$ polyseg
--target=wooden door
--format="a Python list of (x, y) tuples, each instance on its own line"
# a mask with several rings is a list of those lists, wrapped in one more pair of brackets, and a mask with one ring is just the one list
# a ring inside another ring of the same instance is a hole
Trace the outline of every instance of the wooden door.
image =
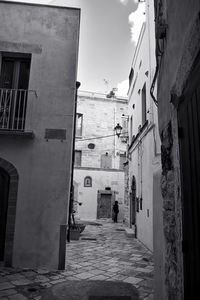
[(7, 213), (8, 203), (9, 184), (9, 176), (4, 170), (0, 168), (0, 261), (3, 261), (4, 257), (5, 240), (6, 230)]
[(100, 198), (98, 200), (97, 212), (97, 216), (98, 220), (100, 218), (111, 218), (112, 213), (111, 212), (111, 199), (112, 195), (110, 194), (101, 194)]
[(180, 149), (181, 177), (183, 211), (183, 248), (184, 270), (184, 299), (196, 299), (199, 291), (200, 281), (200, 203), (200, 59), (199, 59), (195, 69), (191, 75), (186, 89), (181, 100), (178, 110), (179, 141)]

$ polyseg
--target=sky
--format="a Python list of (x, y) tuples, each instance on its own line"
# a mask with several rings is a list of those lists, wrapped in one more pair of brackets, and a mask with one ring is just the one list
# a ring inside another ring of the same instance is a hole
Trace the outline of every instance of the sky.
[(135, 48), (142, 24), (145, 20), (145, 16), (144, 12), (145, 8), (144, 3), (138, 4), (138, 0), (16, 0), (10, 0), (14, 2), (24, 2), (76, 7), (81, 8), (80, 36), (79, 45), (78, 70), (77, 80), (81, 82), (80, 90), (102, 93), (107, 93), (114, 88), (117, 89), (116, 94), (119, 96), (126, 96), (128, 88), (128, 78), (130, 71)]

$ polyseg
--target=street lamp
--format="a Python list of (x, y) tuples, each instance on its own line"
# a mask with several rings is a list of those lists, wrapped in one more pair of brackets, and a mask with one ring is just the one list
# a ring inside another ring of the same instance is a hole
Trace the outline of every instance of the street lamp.
[(116, 134), (118, 137), (119, 139), (120, 134), (121, 136), (122, 128), (118, 122), (114, 129)]

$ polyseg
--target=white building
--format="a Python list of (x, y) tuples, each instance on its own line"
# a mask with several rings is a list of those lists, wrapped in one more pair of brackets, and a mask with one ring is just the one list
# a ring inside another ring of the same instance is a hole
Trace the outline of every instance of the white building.
[(123, 164), (126, 158), (126, 143), (123, 143), (121, 139), (116, 136), (114, 128), (117, 124), (122, 122), (122, 115), (127, 113), (127, 98), (107, 97), (103, 94), (79, 92), (77, 103), (77, 117), (76, 132), (75, 155), (74, 184), (75, 205), (78, 201), (82, 205), (77, 205), (77, 212), (80, 219), (94, 220), (98, 218), (112, 218), (112, 207), (113, 201), (118, 201), (119, 205), (119, 220), (123, 222), (124, 208), (124, 168)]
[(155, 55), (153, 13), (153, 1), (149, 1), (146, 5), (146, 21), (142, 27), (132, 63), (129, 79), (128, 105), (129, 125), (129, 131), (128, 164), (129, 180), (126, 191), (126, 203), (128, 206), (130, 214), (126, 214), (126, 223), (135, 229), (135, 233), (138, 239), (144, 243), (149, 249), (153, 250), (153, 180), (154, 174), (160, 167), (160, 141), (158, 133), (157, 118), (157, 108), (150, 93), (156, 66)]

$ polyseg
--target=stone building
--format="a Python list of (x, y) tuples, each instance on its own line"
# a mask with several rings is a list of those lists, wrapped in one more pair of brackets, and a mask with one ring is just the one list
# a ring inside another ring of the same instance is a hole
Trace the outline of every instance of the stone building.
[(153, 217), (154, 213), (153, 202), (159, 192), (159, 186), (155, 187), (154, 178), (154, 174), (159, 171), (161, 167), (160, 158), (160, 140), (158, 131), (157, 108), (150, 93), (152, 86), (155, 69), (155, 42), (153, 15), (154, 8), (153, 1), (147, 1), (146, 6), (146, 21), (142, 27), (135, 51), (129, 77), (128, 105), (129, 125), (129, 139), (127, 168), (128, 176), (128, 182), (126, 190), (126, 201), (128, 216), (126, 213), (126, 223), (135, 230), (135, 236), (147, 246), (151, 250), (153, 250)]
[[(119, 220), (123, 222), (124, 196), (124, 164), (126, 157), (126, 143), (116, 136), (114, 128), (117, 124), (122, 122), (127, 112), (127, 98), (113, 97), (109, 98), (102, 94), (83, 92), (78, 92), (77, 113), (76, 134), (75, 153), (74, 184), (75, 205), (78, 202), (82, 204), (77, 206), (77, 218), (94, 220), (98, 218), (112, 218), (112, 204), (115, 200), (119, 202)], [(127, 130), (124, 125), (123, 131), (127, 134)]]
[(44, 266), (55, 269), (64, 267), (65, 253), (65, 235), (61, 233), (60, 229), (66, 229), (68, 203), (71, 177), (73, 124), (75, 104), (77, 63), (80, 13), (79, 9), (1, 1), (0, 6), (0, 260), (6, 264), (16, 267), (31, 267)]
[(166, 289), (166, 298), (162, 294), (155, 299), (195, 299), (199, 293), (200, 279), (200, 236), (199, 232), (200, 224), (200, 208), (199, 204), (200, 186), (200, 124), (200, 92), (199, 88), (200, 84), (200, 4), (199, 0), (185, 1), (187, 0), (177, 1), (155, 0), (156, 40), (156, 49), (158, 80), (158, 95), (157, 93), (159, 129), (161, 138), (162, 160), (162, 167), (161, 190), (164, 201), (162, 210), (160, 210), (164, 226), (165, 251), (164, 255), (165, 269), (165, 276), (164, 280)]

